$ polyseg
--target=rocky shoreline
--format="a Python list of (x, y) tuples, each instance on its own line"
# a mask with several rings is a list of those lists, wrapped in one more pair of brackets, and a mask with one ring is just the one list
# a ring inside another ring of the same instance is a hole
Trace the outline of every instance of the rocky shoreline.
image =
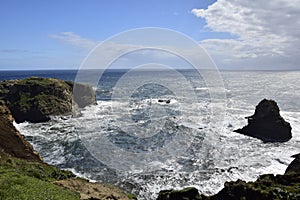
[[(0, 195), (0, 199), (117, 199), (137, 199), (134, 195), (128, 194), (116, 187), (108, 184), (92, 183), (84, 179), (76, 177), (72, 172), (60, 170), (54, 166), (44, 163), (42, 159), (32, 146), (18, 130), (13, 126), (13, 121), (20, 122), (29, 121), (35, 123), (50, 120), (52, 115), (76, 115), (80, 114), (80, 108), (96, 103), (95, 93), (91, 87), (87, 85), (74, 83), (51, 78), (44, 78), (32, 77), (25, 79), (0, 82)], [(212, 196), (205, 196), (200, 194), (196, 188), (186, 188), (182, 190), (165, 190), (160, 192), (157, 199), (160, 200), (170, 200), (229, 199), (300, 199), (300, 154), (296, 154), (294, 160), (288, 167), (284, 175), (276, 175), (269, 174), (260, 176), (255, 182), (247, 182), (240, 180), (233, 182), (226, 182), (223, 189), (218, 193)], [(243, 134), (260, 139), (266, 142), (283, 142), (288, 140), (292, 137), (290, 125), (280, 116), (278, 107), (275, 101), (269, 100), (263, 100), (258, 105), (253, 116), (247, 118), (249, 123), (247, 126), (236, 131)], [(79, 89), (79, 96), (73, 97), (73, 88)], [(267, 129), (267, 134), (263, 135), (261, 133), (265, 133)]]
[(296, 200), (300, 199), (300, 154), (297, 154), (292, 162), (288, 167), (284, 175), (277, 175), (269, 174), (261, 175), (256, 181), (252, 182), (247, 182), (240, 180), (230, 182), (226, 182), (223, 189), (215, 195), (211, 196), (207, 196), (199, 194), (198, 190), (192, 187), (181, 190), (165, 190), (160, 192), (157, 200), (223, 200), (251, 200), (255, 199), (260, 200), (272, 200), (276, 199), (291, 200)]
[(134, 195), (128, 194), (116, 187), (108, 184), (92, 183), (84, 179), (76, 177), (72, 172), (61, 170), (54, 166), (45, 163), (29, 142), (25, 138), (13, 125), (13, 121), (21, 122), (25, 121), (36, 122), (48, 121), (52, 115), (68, 115), (72, 114), (72, 106), (79, 109), (91, 104), (96, 103), (95, 94), (91, 87), (83, 84), (76, 84), (77, 89), (81, 91), (80, 96), (73, 98), (72, 93), (74, 83), (50, 78), (44, 78), (32, 77), (22, 80), (6, 81), (0, 82), (0, 181), (0, 199), (12, 200), (33, 199), (74, 200), (79, 199), (85, 200), (110, 199), (118, 199), (122, 200), (135, 199)]

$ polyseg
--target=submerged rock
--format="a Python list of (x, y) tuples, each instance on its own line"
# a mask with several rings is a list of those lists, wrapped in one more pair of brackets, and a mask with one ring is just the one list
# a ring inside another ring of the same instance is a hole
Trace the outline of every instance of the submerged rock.
[[(0, 94), (2, 99), (6, 100), (8, 106), (16, 122), (18, 123), (26, 121), (33, 122), (41, 122), (48, 121), (51, 115), (67, 115), (72, 113), (72, 104), (74, 108), (82, 108), (96, 102), (95, 92), (93, 90), (91, 86), (60, 80), (52, 78), (47, 78), (31, 77), (22, 80), (4, 81), (0, 83)], [(73, 88), (76, 89), (76, 94), (73, 99)]]
[(264, 99), (257, 105), (255, 111), (254, 115), (247, 117), (248, 121), (248, 125), (240, 129), (234, 130), (236, 132), (263, 140), (265, 142), (284, 142), (290, 140), (292, 137), (291, 128), (290, 124), (283, 119), (280, 115), (280, 111), (276, 101)]

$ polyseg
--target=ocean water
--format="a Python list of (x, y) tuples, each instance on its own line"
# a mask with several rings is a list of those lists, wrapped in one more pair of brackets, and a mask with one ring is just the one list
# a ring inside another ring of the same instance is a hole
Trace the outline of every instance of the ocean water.
[[(126, 71), (111, 70), (104, 73), (96, 87), (98, 104), (90, 106), (82, 110), (82, 116), (77, 118), (71, 116), (55, 117), (49, 122), (34, 124), (26, 122), (15, 125), (26, 137), (30, 141), (46, 162), (64, 169), (68, 169), (79, 175), (94, 181), (114, 183), (127, 191), (137, 194), (140, 199), (155, 199), (159, 191), (165, 189), (194, 186), (203, 194), (214, 194), (221, 190), (225, 181), (241, 179), (246, 180), (255, 180), (259, 175), (267, 173), (282, 174), (292, 160), (291, 155), (299, 153), (300, 141), (300, 71), (220, 71), (223, 80), (225, 96), (214, 96), (211, 91), (219, 93), (219, 89), (208, 87), (202, 76), (190, 70), (178, 72), (186, 79), (178, 79), (177, 75), (171, 76), (168, 72), (156, 71), (138, 72), (130, 77), (126, 77)], [(263, 143), (262, 141), (233, 132), (233, 130), (243, 127), (247, 122), (245, 117), (253, 114), (255, 107), (264, 98), (276, 100), (280, 108), (282, 116), (291, 124), (293, 137), (290, 141), (283, 143)], [(68, 80), (75, 80), (76, 71), (68, 70), (64, 71), (29, 71), (1, 72), (0, 80), (21, 78), (32, 76), (53, 77)], [(155, 84), (142, 84), (147, 77), (159, 78), (162, 83), (171, 83), (171, 85)], [(130, 84), (139, 86), (131, 89)], [(168, 103), (158, 100), (171, 100)], [(122, 80), (125, 75), (126, 79)]]

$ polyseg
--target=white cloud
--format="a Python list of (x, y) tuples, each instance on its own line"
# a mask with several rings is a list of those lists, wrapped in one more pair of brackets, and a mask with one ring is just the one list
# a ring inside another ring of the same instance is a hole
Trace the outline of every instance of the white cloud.
[[(233, 66), (244, 65), (244, 67), (253, 68), (259, 67), (268, 68), (272, 67), (278, 68), (282, 67), (299, 68), (300, 58), (299, 59), (300, 47), (300, 0), (275, 0), (269, 1), (247, 0), (219, 0), (206, 9), (193, 9), (192, 13), (198, 17), (205, 18), (208, 28), (215, 32), (228, 32), (237, 39), (210, 39), (201, 41), (202, 46), (207, 49), (217, 61), (219, 65), (227, 67)], [(260, 66), (250, 66), (255, 64)]]
[[(164, 41), (156, 42), (160, 39), (155, 37), (154, 41), (149, 41), (144, 39), (145, 35), (142, 35), (142, 38), (136, 38), (126, 37), (122, 38), (124, 41), (116, 39), (116, 41), (112, 40), (110, 41), (96, 42), (86, 38), (84, 38), (72, 32), (64, 32), (54, 35), (50, 35), (49, 37), (60, 41), (75, 47), (79, 47), (87, 51), (85, 56), (89, 56), (89, 60), (84, 62), (87, 68), (96, 68), (103, 67), (98, 64), (104, 61), (111, 62), (115, 60), (112, 66), (114, 68), (129, 68), (148, 63), (157, 63), (166, 65), (177, 68), (188, 68), (192, 67), (185, 59), (201, 58), (201, 63), (198, 63), (199, 66), (208, 68), (212, 66), (210, 60), (206, 57), (206, 53), (196, 48), (195, 50), (196, 45), (191, 47), (186, 47), (176, 46), (177, 42), (176, 41), (170, 42), (164, 45)], [(93, 52), (88, 53), (88, 50), (93, 50)], [(145, 32), (147, 34), (152, 34), (151, 30), (149, 33)], [(153, 39), (153, 35), (148, 37)], [(95, 48), (98, 44), (100, 48)], [(124, 56), (117, 57), (122, 54)], [(169, 36), (174, 38), (174, 35)], [(178, 40), (178, 37), (173, 40)], [(173, 42), (175, 45), (171, 46)], [(192, 44), (185, 44), (189, 46)], [(76, 55), (78, 59), (77, 53)]]
[(49, 37), (71, 45), (77, 47), (79, 47), (85, 49), (90, 49), (96, 46), (98, 42), (94, 41), (89, 39), (83, 38), (80, 36), (72, 32), (62, 32), (59, 34), (50, 34)]

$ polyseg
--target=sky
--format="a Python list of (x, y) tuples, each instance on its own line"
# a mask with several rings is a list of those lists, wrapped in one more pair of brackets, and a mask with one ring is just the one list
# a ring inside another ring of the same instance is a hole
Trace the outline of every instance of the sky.
[[(117, 34), (131, 29), (147, 27), (157, 27), (170, 29), (186, 35), (203, 47), (220, 69), (247, 70), (251, 69), (258, 70), (300, 70), (300, 0), (274, 0), (270, 1), (246, 0), (124, 0), (55, 0), (48, 1), (32, 0), (23, 1), (19, 0), (0, 0), (0, 70), (22, 70), (63, 69), (78, 69), (91, 50), (100, 43)], [(111, 48), (119, 48), (120, 44), (112, 44)]]

